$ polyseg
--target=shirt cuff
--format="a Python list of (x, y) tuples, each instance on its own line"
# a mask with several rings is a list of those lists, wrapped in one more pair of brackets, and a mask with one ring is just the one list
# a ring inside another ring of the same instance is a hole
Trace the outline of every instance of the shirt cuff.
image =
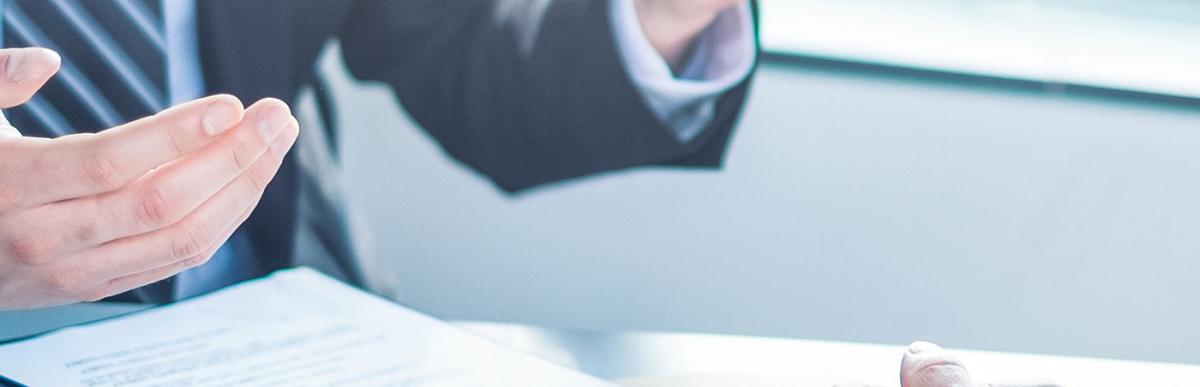
[(754, 25), (748, 1), (720, 13), (708, 28), (698, 36), (693, 51), (677, 77), (666, 61), (649, 42), (642, 30), (633, 0), (610, 0), (610, 18), (619, 55), (635, 86), (657, 118), (684, 143), (696, 137), (713, 119), (716, 100), (720, 95), (742, 81), (751, 72), (757, 53), (754, 38)]

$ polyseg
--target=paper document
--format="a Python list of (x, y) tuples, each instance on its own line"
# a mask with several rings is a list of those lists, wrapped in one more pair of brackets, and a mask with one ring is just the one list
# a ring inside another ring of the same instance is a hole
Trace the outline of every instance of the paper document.
[(525, 386), (569, 387), (611, 386), (606, 382), (513, 350), (338, 282), (309, 269), (292, 269), (198, 298), (107, 321), (67, 329), (0, 347), (0, 375), (21, 384), (32, 386)]

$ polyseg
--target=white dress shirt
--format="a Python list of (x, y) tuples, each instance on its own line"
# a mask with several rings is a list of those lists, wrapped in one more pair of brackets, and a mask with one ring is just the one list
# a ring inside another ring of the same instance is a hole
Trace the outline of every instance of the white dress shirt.
[(634, 84), (656, 116), (684, 142), (694, 138), (713, 118), (716, 98), (748, 76), (756, 58), (753, 21), (749, 1), (721, 13), (699, 37), (679, 76), (675, 75), (666, 61), (651, 44), (642, 31), (633, 0), (611, 0), (610, 16), (618, 50)]

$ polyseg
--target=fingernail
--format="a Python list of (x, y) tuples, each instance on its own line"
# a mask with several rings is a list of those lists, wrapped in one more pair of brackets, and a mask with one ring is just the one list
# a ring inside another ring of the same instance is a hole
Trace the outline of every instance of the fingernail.
[(273, 105), (266, 108), (259, 113), (257, 127), (260, 134), (266, 143), (271, 143), (290, 123), (290, 115), (286, 108), (277, 105)]
[(914, 354), (918, 354), (940, 350), (941, 348), (935, 344), (927, 342), (918, 341), (911, 344), (908, 348), (908, 352)]
[(208, 109), (203, 117), (202, 122), (205, 131), (208, 135), (213, 136), (220, 134), (236, 124), (239, 118), (240, 109), (229, 102), (218, 101), (212, 104)]
[(18, 84), (28, 81), (53, 70), (59, 66), (61, 62), (61, 57), (54, 51), (47, 49), (33, 47), (35, 48), (24, 48), (16, 50), (9, 55), (6, 64), (6, 77), (11, 83)]

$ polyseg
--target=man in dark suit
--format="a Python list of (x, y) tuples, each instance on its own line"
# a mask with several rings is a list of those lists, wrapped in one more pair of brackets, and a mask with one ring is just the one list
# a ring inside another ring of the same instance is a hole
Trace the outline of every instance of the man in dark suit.
[[(718, 166), (744, 99), (757, 52), (752, 4), (743, 0), (95, 0), (1, 0), (5, 47), (48, 47), (0, 50), (0, 108), (19, 107), (0, 117), (0, 311), (110, 298), (128, 301), (163, 302), (195, 295), (297, 263), (309, 264), (359, 285), (364, 280), (345, 229), (337, 188), (322, 171), (336, 166), (336, 132), (314, 63), (328, 39), (340, 40), (346, 65), (358, 78), (386, 82), (420, 125), (452, 155), (510, 192), (593, 173), (642, 165)], [(909, 348), (902, 370), (902, 383), (909, 387), (974, 386), (962, 365), (931, 344), (919, 343)], [(303, 133), (287, 102), (294, 102), (308, 89), (325, 117), (306, 123)], [(241, 101), (259, 101), (244, 109)]]
[[(310, 264), (356, 284), (363, 280), (344, 222), (337, 188), (320, 172), (336, 166), (337, 130), (314, 62), (329, 40), (338, 40), (348, 69), (358, 78), (386, 83), (418, 123), (453, 157), (491, 179), (501, 189), (511, 192), (579, 176), (642, 165), (718, 166), (742, 105), (757, 52), (752, 4), (744, 0), (112, 0), (1, 0), (5, 47), (46, 47), (3, 50), (0, 103), (12, 125), (0, 126), (0, 309), (27, 308), (107, 298), (128, 301), (165, 302), (202, 293), (298, 263)], [(300, 125), (289, 106), (310, 89), (322, 118)]]

